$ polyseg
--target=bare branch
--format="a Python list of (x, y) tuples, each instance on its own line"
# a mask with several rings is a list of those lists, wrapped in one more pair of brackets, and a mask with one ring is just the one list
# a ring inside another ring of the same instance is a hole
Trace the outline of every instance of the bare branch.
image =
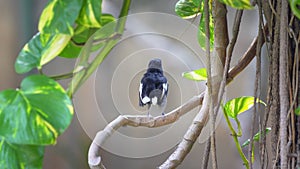
[[(252, 60), (256, 55), (256, 49), (257, 47), (258, 35), (252, 42), (250, 46), (243, 56), (242, 56), (238, 62), (234, 67), (230, 69), (227, 79), (227, 84), (231, 82), (233, 79), (235, 77), (246, 68), (246, 67)], [(266, 34), (267, 36), (269, 32), (268, 31), (267, 26), (264, 27)], [(263, 45), (265, 43), (265, 39), (263, 37), (261, 45)]]
[[(263, 33), (262, 27), (263, 23), (262, 6), (261, 2), (259, 1), (256, 2), (259, 9), (259, 20), (258, 31), (259, 29), (258, 36), (258, 41), (256, 51), (256, 72), (255, 81), (254, 86), (255, 84), (254, 91), (254, 100), (257, 100), (255, 99), (260, 98), (261, 82), (261, 47), (262, 39), (264, 38)], [(254, 103), (254, 111), (252, 116), (252, 120), (251, 122), (252, 126), (250, 130), (250, 145), (248, 148), (248, 157), (250, 158), (249, 163), (250, 169), (253, 169), (254, 155), (254, 153), (252, 147), (254, 140), (253, 141), (255, 126), (256, 126), (257, 108), (257, 104), (255, 101)], [(258, 132), (262, 133), (263, 136), (265, 136), (265, 129), (260, 127), (259, 125), (260, 131)], [(263, 163), (262, 161), (261, 166), (265, 165)], [(260, 147), (259, 150), (263, 149), (264, 148)], [(258, 110), (260, 106), (258, 103), (258, 108)], [(260, 117), (258, 117), (259, 119), (260, 122)], [(263, 138), (259, 139), (262, 140)]]
[(200, 110), (200, 111), (194, 119), (193, 122), (185, 134), (183, 140), (178, 144), (177, 148), (161, 166), (159, 166), (159, 169), (172, 169), (177, 167), (183, 160), (190, 151), (193, 145), (197, 139), (206, 123), (209, 113), (209, 98), (208, 89), (206, 88), (204, 97), (203, 101), (203, 105)]
[(185, 103), (179, 107), (168, 113), (163, 116), (152, 117), (146, 116), (121, 115), (107, 125), (103, 130), (98, 132), (93, 141), (89, 149), (88, 158), (88, 162), (90, 166), (90, 168), (101, 168), (102, 163), (100, 155), (100, 148), (101, 146), (109, 136), (113, 134), (113, 132), (122, 126), (130, 126), (137, 127), (142, 126), (152, 128), (158, 127), (170, 124), (174, 122), (180, 118), (180, 117), (193, 109), (198, 106), (202, 104), (204, 93), (201, 94), (197, 96), (195, 96)]
[(205, 169), (207, 169), (209, 160), (210, 151), (210, 147), (211, 143), (210, 144), (210, 140), (209, 138), (206, 142), (205, 149), (203, 154), (202, 167), (200, 168)]
[(287, 31), (288, 27), (288, 2), (284, 0), (281, 1), (280, 24), (280, 42), (279, 69), (279, 76), (280, 78), (279, 83), (280, 105), (280, 152), (281, 168), (283, 169), (287, 169), (288, 167), (288, 161), (287, 156), (288, 152), (287, 147), (287, 140), (288, 136), (287, 131), (287, 124), (289, 105), (289, 98), (288, 83), (289, 79), (288, 74), (288, 39), (287, 41), (288, 35)]

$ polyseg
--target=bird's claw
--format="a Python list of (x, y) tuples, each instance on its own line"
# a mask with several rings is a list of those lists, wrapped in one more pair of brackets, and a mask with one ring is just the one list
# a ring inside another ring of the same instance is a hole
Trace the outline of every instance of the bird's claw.
[(165, 113), (163, 111), (162, 115), (163, 117), (163, 121), (165, 121)]

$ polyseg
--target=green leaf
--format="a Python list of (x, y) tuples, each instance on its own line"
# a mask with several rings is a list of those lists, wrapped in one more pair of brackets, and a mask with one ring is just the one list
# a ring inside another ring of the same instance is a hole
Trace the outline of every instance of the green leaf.
[(81, 45), (77, 45), (72, 41), (70, 41), (66, 47), (64, 49), (59, 55), (60, 57), (71, 58), (77, 58), (79, 54), (81, 51), (82, 47)]
[(202, 69), (193, 70), (195, 71), (185, 72), (183, 73), (182, 76), (190, 80), (199, 81), (206, 81), (207, 79), (207, 73), (205, 68), (200, 68)]
[(61, 34), (57, 34), (51, 38), (49, 42), (42, 51), (42, 54), (40, 64), (43, 65), (47, 63), (56, 57), (65, 47), (68, 43), (71, 37), (72, 36)]
[(298, 106), (295, 110), (295, 113), (298, 117), (300, 114), (300, 106)]
[(295, 16), (297, 16), (300, 20), (300, 1), (298, 0), (289, 0), (292, 11)]
[(299, 19), (300, 19), (300, 11), (299, 7), (300, 5), (300, 1), (298, 0), (289, 0), (290, 4), (290, 6), (294, 15)]
[(34, 68), (36, 68), (40, 69), (43, 65), (47, 63), (56, 57), (65, 47), (68, 43), (71, 37), (72, 36), (62, 34), (58, 34), (49, 37), (47, 42), (43, 45), (41, 41), (40, 34), (41, 33), (37, 33), (23, 48), (19, 54), (16, 61), (15, 65), (15, 69), (17, 73), (24, 73), (28, 72)]
[(75, 22), (75, 21), (79, 14), (80, 10), (82, 6), (83, 0), (50, 0), (44, 9), (40, 17), (40, 19), (38, 27), (39, 31), (43, 34), (54, 34), (58, 33), (62, 34), (73, 35), (73, 27), (72, 27)]
[[(206, 50), (206, 41), (205, 24), (205, 15), (203, 12), (203, 16), (202, 14), (198, 28), (198, 32), (197, 39), (198, 37), (198, 42), (200, 46), (203, 50)], [(211, 8), (209, 12), (210, 16), (209, 24), (210, 40), (210, 50), (213, 50), (214, 46), (214, 26), (211, 10)]]
[[(109, 37), (106, 35), (109, 35), (113, 33), (115, 31), (111, 28), (113, 28), (113, 24), (114, 24), (116, 19), (111, 15), (109, 14), (102, 14), (101, 21), (101, 25), (102, 25), (100, 29), (98, 28), (92, 28), (82, 25), (78, 25), (75, 30), (75, 34), (72, 38), (72, 40), (76, 43), (84, 43), (96, 32), (104, 32), (101, 30), (107, 30), (105, 29), (109, 28), (109, 33), (105, 34), (105, 37)], [(110, 24), (111, 25), (106, 25), (106, 24)]]
[(199, 14), (203, 11), (203, 0), (179, 0), (176, 4), (175, 6), (175, 10), (176, 14), (184, 19), (187, 19), (192, 18)]
[[(253, 141), (256, 142), (260, 140), (261, 136), (263, 133), (259, 132), (255, 134), (253, 138)], [(249, 139), (242, 144), (242, 148), (250, 144), (250, 139)], [(266, 127), (265, 132), (264, 134), (268, 134), (271, 130), (271, 128), (267, 128)]]
[(93, 28), (83, 27), (85, 28), (78, 28), (80, 29), (84, 29), (79, 31), (81, 31), (81, 32), (77, 34), (75, 34), (72, 38), (72, 40), (78, 44), (83, 43), (84, 43), (99, 29)]
[[(111, 34), (113, 33), (114, 29), (111, 29), (112, 27), (111, 25), (105, 26), (108, 24), (113, 24), (115, 20), (115, 19), (112, 15), (108, 14), (102, 14), (101, 21), (101, 25), (103, 25), (100, 29), (96, 28), (92, 28), (81, 25), (79, 25), (76, 27), (74, 37), (73, 35), (72, 39), (64, 49), (59, 55), (59, 56), (67, 58), (74, 58), (78, 57), (83, 47), (89, 38), (97, 31), (104, 32), (101, 30), (105, 30), (107, 26), (108, 27), (110, 31), (110, 34), (106, 33), (106, 37)], [(96, 43), (93, 48), (94, 49), (96, 49), (92, 51), (94, 51), (98, 49), (102, 46), (104, 45), (104, 43), (98, 44), (100, 43)]]
[[(245, 96), (237, 98), (231, 100), (226, 103), (224, 107), (223, 107), (226, 114), (230, 117), (234, 119), (236, 119), (238, 114), (240, 114), (248, 110), (254, 106), (254, 97), (250, 96)], [(256, 103), (262, 103), (263, 105), (267, 105), (264, 102), (258, 99), (257, 98)]]
[(5, 90), (0, 93), (0, 136), (3, 136), (8, 142), (18, 144), (41, 145), (54, 144), (58, 135), (60, 135), (69, 125), (73, 116), (73, 108), (71, 100), (66, 94), (63, 88), (55, 81), (45, 76), (37, 75), (33, 75), (25, 78), (21, 84), (21, 89), (13, 90)]
[(44, 146), (21, 145), (18, 145), (7, 142), (3, 138), (1, 139), (0, 137), (0, 164), (1, 168), (6, 169), (41, 169), (42, 167), (43, 158), (44, 154)]
[(221, 2), (234, 8), (239, 9), (253, 9), (253, 7), (250, 2), (250, 0), (218, 0)]
[(76, 22), (81, 25), (88, 27), (100, 28), (102, 26), (101, 21), (101, 15), (102, 9), (101, 4), (102, 6), (102, 0), (85, 0), (81, 9), (80, 14)]
[(80, 53), (82, 48), (86, 42), (89, 38), (97, 29), (93, 28), (89, 28), (81, 25), (78, 25), (75, 30), (75, 33), (72, 38), (64, 49), (59, 55), (61, 57), (70, 58), (74, 58), (78, 57), (79, 53)]

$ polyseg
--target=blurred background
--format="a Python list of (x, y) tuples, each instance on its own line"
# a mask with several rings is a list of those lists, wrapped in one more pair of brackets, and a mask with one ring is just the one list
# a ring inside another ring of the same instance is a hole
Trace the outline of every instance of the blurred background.
[[(95, 97), (99, 108), (107, 123), (120, 114), (128, 114), (129, 112), (121, 107), (114, 107), (111, 102), (122, 102), (122, 98), (127, 97), (132, 108), (141, 113), (146, 111), (137, 106), (137, 93), (139, 80), (145, 70), (148, 60), (157, 56), (154, 52), (165, 53), (162, 57), (164, 67), (167, 71), (167, 76), (171, 84), (171, 92), (167, 111), (172, 110), (193, 96), (201, 92), (203, 85), (180, 79), (180, 72), (187, 70), (185, 66), (176, 66), (177, 62), (183, 61), (188, 64), (188, 69), (195, 69), (202, 66), (200, 58), (181, 56), (175, 51), (177, 59), (170, 59), (174, 54), (163, 51), (144, 51), (125, 59), (121, 56), (123, 52), (134, 53), (135, 47), (141, 43), (154, 41), (155, 45), (164, 46), (162, 49), (181, 48), (168, 39), (160, 42), (153, 37), (143, 38), (127, 42), (128, 46), (119, 45), (108, 57), (94, 75), (94, 80), (87, 82), (74, 98), (76, 114), (70, 126), (65, 133), (60, 136), (56, 145), (47, 147), (44, 160), (44, 169), (87, 169), (87, 151), (92, 139), (98, 130), (103, 129), (104, 123), (97, 122), (97, 119), (83, 111), (95, 112), (100, 111), (89, 106), (91, 102), (88, 98)], [(40, 14), (47, 2), (46, 0), (0, 0), (0, 80), (0, 90), (18, 87), (23, 77), (14, 72), (14, 62), (19, 52), (28, 40), (36, 33)], [(169, 140), (165, 138), (164, 143), (170, 142), (170, 148), (154, 155), (143, 158), (125, 157), (107, 150), (102, 151), (104, 163), (108, 169), (129, 168), (134, 169), (147, 168), (154, 168), (163, 162), (174, 150), (181, 137), (177, 140)], [(217, 127), (217, 148), (219, 168), (237, 169), (244, 167), (238, 154), (228, 128), (222, 118), (220, 123)], [(244, 12), (239, 38), (236, 45), (232, 65), (235, 65), (240, 56), (245, 52), (257, 33), (257, 22), (258, 18), (256, 10)], [(233, 98), (246, 95), (253, 96), (255, 73), (255, 59), (227, 88), (226, 96), (227, 100)], [(132, 0), (130, 14), (134, 14), (146, 12), (157, 12), (175, 15), (174, 8), (177, 0)], [(179, 168), (195, 169), (200, 168), (205, 144), (196, 142), (191, 151)], [(72, 69), (76, 61), (58, 58), (43, 68), (47, 74), (59, 74)], [(136, 137), (144, 137), (164, 131), (172, 127), (168, 127), (150, 131), (144, 128), (134, 128), (128, 127), (120, 129), (120, 133)], [(116, 18), (121, 5), (121, 0), (103, 0), (103, 12), (112, 13)], [(240, 138), (242, 142), (249, 138), (250, 124), (253, 110), (241, 115), (240, 119), (245, 134)], [(190, 125), (197, 109), (188, 118), (183, 117), (175, 126), (182, 128), (182, 133)], [(267, 69), (264, 61), (268, 58), (263, 57), (262, 92), (262, 99), (265, 100)], [(229, 31), (230, 35), (235, 12), (233, 9), (228, 9)], [(118, 93), (119, 86), (107, 86), (124, 82), (126, 80), (126, 93)], [(133, 60), (125, 64), (130, 75), (123, 74), (122, 65), (131, 58)], [(123, 139), (119, 139), (114, 143), (124, 147), (128, 146)], [(146, 149), (154, 146), (159, 149), (161, 142), (152, 142), (151, 146), (146, 144)], [(131, 28), (135, 24), (146, 24), (147, 28), (152, 26), (141, 20), (132, 23)], [(136, 60), (140, 55), (148, 55), (147, 59)], [(99, 86), (93, 91), (86, 91), (90, 86)], [(122, 77), (120, 81), (113, 81), (112, 76)], [(107, 99), (106, 95), (114, 95), (115, 91), (120, 98), (112, 96)], [(62, 86), (67, 86), (68, 81), (61, 81)], [(144, 47), (152, 47), (153, 44)], [(176, 131), (170, 130), (171, 134)], [(108, 93), (112, 88), (113, 92)], [(139, 71), (132, 74), (135, 70)], [(89, 126), (85, 125), (90, 122)]]

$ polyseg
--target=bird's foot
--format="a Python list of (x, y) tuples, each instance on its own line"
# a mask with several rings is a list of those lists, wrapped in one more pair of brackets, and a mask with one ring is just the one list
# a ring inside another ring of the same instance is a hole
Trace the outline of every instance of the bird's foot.
[(163, 112), (162, 111), (163, 121), (165, 121), (165, 113)]

